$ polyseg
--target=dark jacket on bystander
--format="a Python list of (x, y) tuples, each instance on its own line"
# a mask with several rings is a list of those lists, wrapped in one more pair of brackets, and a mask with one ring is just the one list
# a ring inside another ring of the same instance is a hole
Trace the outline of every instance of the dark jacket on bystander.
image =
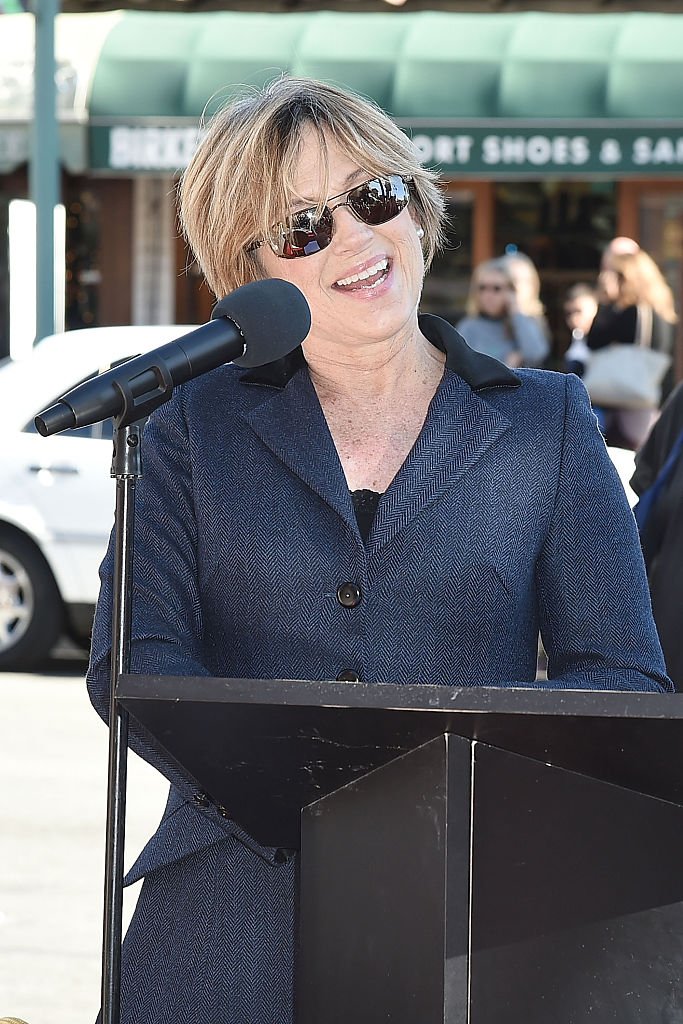
[[(679, 456), (669, 477), (653, 506), (644, 534), (644, 547), (655, 620), (667, 663), (668, 671), (678, 691), (683, 691), (683, 645), (681, 639), (683, 596), (683, 457)], [(636, 456), (636, 469), (630, 484), (639, 496), (655, 481), (683, 429), (683, 384), (679, 384), (666, 403), (646, 442)]]

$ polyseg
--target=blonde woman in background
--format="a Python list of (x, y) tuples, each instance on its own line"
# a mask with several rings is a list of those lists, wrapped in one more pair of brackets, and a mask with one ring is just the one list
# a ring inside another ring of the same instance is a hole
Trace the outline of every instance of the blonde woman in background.
[(545, 335), (534, 317), (520, 311), (516, 289), (506, 258), (501, 258), (480, 263), (473, 272), (466, 307), (466, 315), (456, 326), (470, 346), (477, 351), (494, 357), (511, 367), (529, 366), (534, 367), (542, 365), (548, 353), (549, 346)]
[(535, 319), (539, 325), (547, 341), (551, 340), (551, 333), (546, 317), (545, 307), (540, 297), (541, 287), (540, 277), (537, 269), (531, 258), (523, 252), (516, 251), (507, 253), (502, 257), (514, 284), (517, 300), (518, 308), (520, 312)]
[(524, 253), (517, 251), (507, 253), (501, 258), (507, 268), (514, 283), (520, 310), (527, 315), (543, 319), (546, 311), (540, 298), (540, 290), (541, 286), (539, 274), (531, 258)]
[[(619, 236), (612, 239), (605, 248), (601, 256), (600, 269), (597, 284), (598, 295), (600, 304), (611, 304), (616, 300), (617, 296), (616, 278), (614, 274), (613, 257), (624, 254), (634, 254), (640, 252), (640, 245), (635, 240), (625, 236)], [(604, 271), (612, 271), (612, 274), (605, 274)]]
[[(672, 292), (656, 262), (643, 250), (612, 253), (608, 265), (601, 270), (598, 283), (600, 292), (612, 300), (600, 306), (587, 337), (588, 349), (594, 351), (614, 343), (647, 345), (671, 357), (671, 364), (662, 383), (662, 400), (666, 399), (673, 386), (674, 378), (673, 360), (677, 319)], [(611, 409), (606, 411), (604, 430), (609, 442), (637, 449), (643, 442), (657, 415), (657, 410), (633, 410)]]

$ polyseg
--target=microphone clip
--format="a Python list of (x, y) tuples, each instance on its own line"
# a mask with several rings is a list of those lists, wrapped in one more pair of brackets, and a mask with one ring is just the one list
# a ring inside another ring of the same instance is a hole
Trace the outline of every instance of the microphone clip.
[(174, 385), (173, 379), (166, 363), (161, 358), (144, 369), (153, 372), (157, 382), (157, 386), (149, 389), (142, 394), (136, 397), (133, 393), (130, 380), (124, 378), (112, 380), (112, 386), (120, 393), (122, 400), (121, 412), (114, 418), (117, 428), (128, 426), (136, 421), (147, 417), (158, 407), (170, 399), (173, 393)]

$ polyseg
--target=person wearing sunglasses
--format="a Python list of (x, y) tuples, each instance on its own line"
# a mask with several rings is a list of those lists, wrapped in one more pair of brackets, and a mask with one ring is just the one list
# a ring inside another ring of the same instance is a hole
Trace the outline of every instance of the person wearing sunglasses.
[[(218, 297), (256, 279), (282, 278), (301, 289), (311, 309), (311, 330), (301, 347), (283, 359), (250, 370), (229, 364), (183, 385), (150, 419), (145, 431), (145, 472), (138, 486), (131, 659), (137, 673), (266, 679), (295, 678), (366, 683), (520, 686), (657, 690), (669, 687), (651, 615), (636, 528), (579, 380), (570, 376), (511, 368), (470, 348), (449, 323), (418, 311), (424, 276), (443, 235), (444, 195), (434, 173), (422, 166), (410, 139), (375, 105), (349, 92), (314, 80), (283, 77), (234, 99), (209, 125), (179, 187), (182, 226), (210, 288)], [(293, 852), (263, 847), (131, 724), (131, 742), (172, 784), (165, 818), (127, 877), (145, 880), (124, 945), (122, 1024), (210, 1021), (214, 1024), (293, 1024), (297, 860)], [(88, 679), (93, 703), (107, 717), (112, 551), (104, 561)], [(539, 628), (549, 657), (547, 678), (535, 678)]]
[(541, 366), (548, 354), (548, 342), (537, 318), (519, 312), (514, 282), (510, 268), (505, 258), (486, 261), (478, 265), (472, 274), (466, 307), (466, 315), (457, 324), (457, 329), (472, 348), (500, 360), (510, 367), (531, 366)]

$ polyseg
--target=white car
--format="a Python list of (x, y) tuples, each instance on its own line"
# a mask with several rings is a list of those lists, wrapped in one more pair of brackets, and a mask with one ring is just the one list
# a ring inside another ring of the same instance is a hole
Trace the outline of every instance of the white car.
[(170, 342), (195, 328), (183, 325), (88, 328), (43, 338), (25, 359), (0, 361), (0, 616), (0, 670), (24, 669), (44, 659), (63, 632), (82, 642), (88, 638), (99, 585), (97, 568), (103, 557), (114, 517), (115, 483), (110, 477), (113, 427), (111, 420), (45, 438), (36, 431), (33, 417), (79, 383), (119, 361)]

